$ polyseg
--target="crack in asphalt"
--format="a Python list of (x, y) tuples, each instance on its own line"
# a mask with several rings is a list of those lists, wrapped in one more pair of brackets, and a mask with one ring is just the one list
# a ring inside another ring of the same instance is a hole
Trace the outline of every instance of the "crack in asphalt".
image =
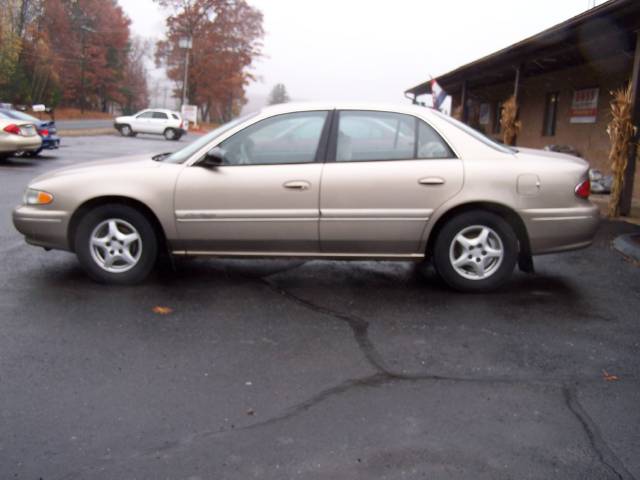
[[(153, 449), (133, 453), (125, 458), (121, 458), (117, 463), (143, 458), (156, 457), (163, 452), (184, 450), (197, 441), (253, 430), (282, 422), (294, 417), (333, 397), (341, 395), (355, 388), (371, 388), (394, 382), (441, 381), (485, 384), (490, 383), (534, 385), (559, 389), (562, 393), (567, 408), (578, 421), (585, 434), (591, 447), (600, 463), (620, 480), (636, 480), (620, 459), (607, 444), (595, 423), (580, 404), (574, 386), (569, 386), (566, 381), (554, 381), (547, 378), (478, 377), (450, 376), (430, 374), (408, 374), (396, 372), (389, 368), (369, 337), (369, 321), (354, 315), (342, 313), (298, 296), (272, 282), (267, 278), (305, 266), (306, 261), (294, 266), (286, 268), (258, 277), (241, 274), (241, 277), (258, 282), (280, 296), (311, 311), (336, 319), (348, 325), (360, 350), (369, 364), (377, 372), (372, 375), (346, 380), (338, 384), (320, 391), (307, 399), (293, 405), (278, 415), (243, 426), (200, 431)], [(88, 472), (95, 469), (96, 465), (92, 466), (70, 474), (64, 475), (61, 479), (74, 478), (81, 472)], [(104, 462), (113, 464), (114, 458), (105, 459)]]
[[(377, 350), (368, 335), (369, 322), (359, 317), (342, 313), (302, 298), (278, 286), (267, 279), (269, 275), (259, 279), (270, 288), (270, 289), (294, 302), (315, 312), (329, 316), (345, 322), (350, 326), (355, 340), (367, 361), (378, 373), (372, 376), (357, 380), (348, 381), (317, 394), (306, 401), (291, 408), (289, 412), (256, 425), (261, 426), (287, 419), (310, 408), (314, 405), (333, 395), (342, 393), (355, 386), (375, 386), (392, 381), (451, 381), (455, 382), (504, 383), (542, 384), (548, 387), (561, 388), (567, 408), (577, 418), (587, 437), (590, 445), (600, 462), (621, 480), (635, 480), (634, 476), (628, 471), (620, 459), (607, 444), (595, 423), (580, 404), (574, 387), (548, 381), (512, 379), (497, 377), (470, 378), (427, 374), (405, 374), (394, 372), (387, 367), (382, 356)], [(299, 265), (289, 270), (302, 266)]]
[(584, 431), (587, 438), (599, 461), (621, 480), (635, 480), (635, 478), (626, 468), (622, 462), (604, 440), (597, 426), (579, 402), (575, 387), (571, 386), (564, 386), (562, 390), (565, 402), (568, 409), (577, 419)]

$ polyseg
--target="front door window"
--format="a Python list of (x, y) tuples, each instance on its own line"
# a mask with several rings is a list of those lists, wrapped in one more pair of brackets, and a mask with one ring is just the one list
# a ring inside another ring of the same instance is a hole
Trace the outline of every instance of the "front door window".
[(316, 159), (316, 154), (327, 115), (327, 111), (310, 111), (278, 115), (258, 122), (237, 133), (219, 145), (224, 154), (224, 165), (260, 165), (313, 163)]

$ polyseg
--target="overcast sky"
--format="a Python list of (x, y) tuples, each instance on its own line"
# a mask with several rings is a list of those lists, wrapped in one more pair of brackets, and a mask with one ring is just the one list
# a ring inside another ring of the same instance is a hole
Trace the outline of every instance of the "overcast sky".
[[(249, 97), (266, 96), (275, 83), (284, 83), (294, 100), (404, 101), (403, 91), (418, 83), (518, 41), (580, 13), (591, 7), (592, 0), (333, 0), (247, 0), (264, 13), (264, 57), (256, 63), (254, 72), (262, 79), (248, 88)], [(132, 20), (132, 32), (156, 40), (164, 35), (164, 11), (150, 0), (118, 0)]]

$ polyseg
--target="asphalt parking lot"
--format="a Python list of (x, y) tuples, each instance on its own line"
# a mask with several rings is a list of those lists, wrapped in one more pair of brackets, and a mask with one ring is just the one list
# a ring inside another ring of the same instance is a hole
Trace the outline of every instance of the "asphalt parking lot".
[(72, 255), (28, 247), (11, 225), (10, 212), (30, 179), (47, 170), (89, 160), (147, 152), (151, 155), (178, 147), (157, 137), (126, 138), (105, 136), (63, 139), (63, 148), (40, 159), (10, 160), (0, 165), (0, 479), (383, 479), (640, 479), (640, 268), (611, 248), (611, 241), (620, 234), (639, 230), (622, 222), (604, 222), (594, 246), (586, 250), (536, 258), (536, 275), (515, 274), (507, 288), (489, 295), (462, 295), (447, 290), (427, 267), (406, 263), (376, 262), (187, 260), (159, 270), (148, 283), (134, 287), (106, 287), (89, 281)]

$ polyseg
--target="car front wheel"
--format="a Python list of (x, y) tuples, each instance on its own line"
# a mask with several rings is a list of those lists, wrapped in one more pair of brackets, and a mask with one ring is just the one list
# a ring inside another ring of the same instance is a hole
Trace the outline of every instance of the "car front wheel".
[(81, 264), (93, 279), (102, 283), (123, 284), (138, 284), (147, 277), (155, 265), (158, 251), (158, 242), (153, 226), (144, 214), (128, 205), (108, 204), (93, 209), (82, 218), (78, 226), (75, 237), (75, 250)]
[(122, 136), (128, 137), (129, 136), (133, 136), (133, 131), (129, 125), (121, 125), (119, 129)]
[(433, 259), (437, 272), (448, 285), (457, 290), (469, 292), (482, 292), (496, 289), (505, 283), (513, 271), (518, 255), (518, 240), (511, 226), (499, 215), (484, 211), (470, 211), (457, 216), (448, 221), (439, 233), (435, 243)]

